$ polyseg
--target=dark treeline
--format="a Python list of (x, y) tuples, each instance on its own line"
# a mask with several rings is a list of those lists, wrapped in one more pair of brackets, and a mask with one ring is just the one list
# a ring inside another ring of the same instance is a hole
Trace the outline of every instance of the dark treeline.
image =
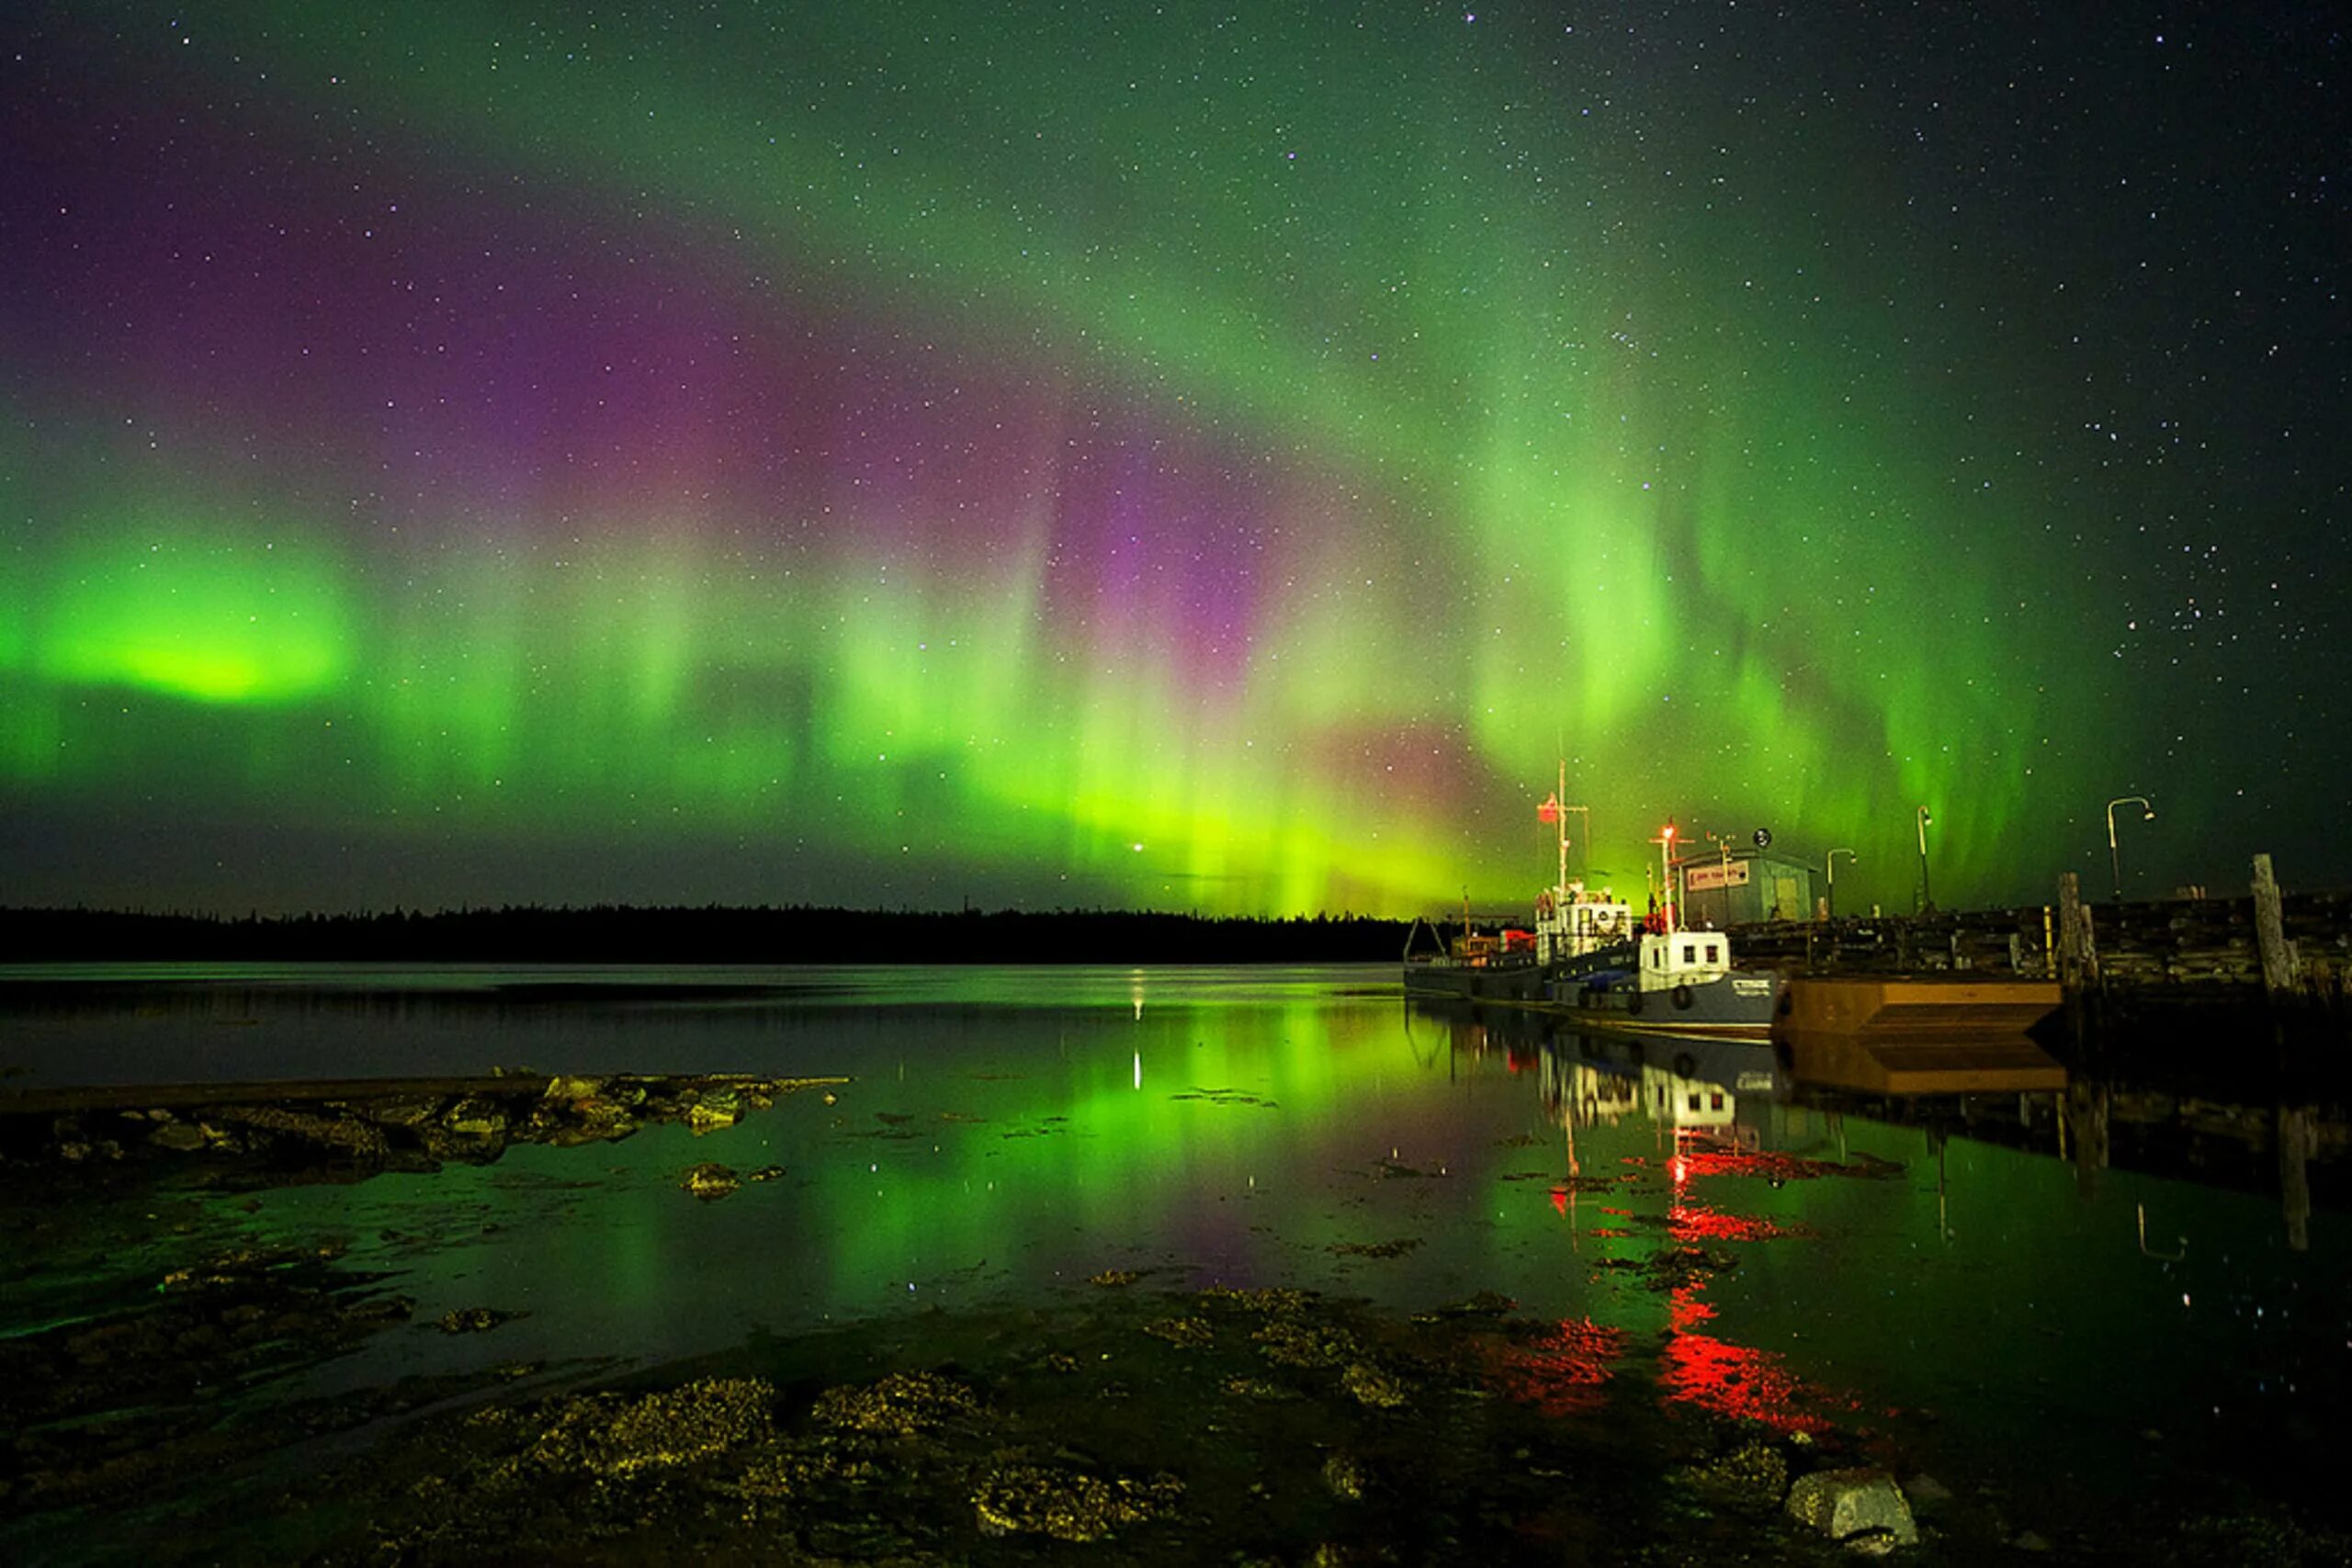
[(1401, 952), (1409, 922), (1349, 915), (1273, 919), (1121, 911), (922, 912), (808, 908), (503, 908), (493, 909), (234, 918), (69, 909), (0, 909), (0, 953), (14, 962), (226, 960), (544, 963), (898, 964), (1309, 963), (1395, 960)]

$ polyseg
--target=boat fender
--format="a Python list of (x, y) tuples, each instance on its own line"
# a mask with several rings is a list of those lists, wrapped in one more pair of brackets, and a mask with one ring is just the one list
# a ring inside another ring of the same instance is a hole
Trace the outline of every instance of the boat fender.
[(1637, 986), (1627, 993), (1626, 1010), (1629, 1014), (1637, 1016), (1643, 1011), (1644, 1000), (1643, 991)]
[(1693, 994), (1689, 985), (1677, 985), (1672, 991), (1673, 1005), (1679, 1010), (1687, 1010), (1693, 1005)]
[(1696, 1065), (1693, 1057), (1688, 1053), (1677, 1054), (1671, 1065), (1675, 1076), (1687, 1079), (1695, 1078)]

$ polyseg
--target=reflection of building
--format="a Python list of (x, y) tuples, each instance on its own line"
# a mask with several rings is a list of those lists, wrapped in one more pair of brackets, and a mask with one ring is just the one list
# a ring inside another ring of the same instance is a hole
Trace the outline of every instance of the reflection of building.
[(1641, 1089), (1649, 1108), (1652, 1120), (1677, 1128), (1729, 1128), (1736, 1120), (1736, 1098), (1723, 1086), (1679, 1077), (1657, 1068), (1644, 1067)]
[(1773, 919), (1804, 920), (1813, 916), (1814, 870), (1803, 863), (1752, 849), (1735, 849), (1730, 852), (1687, 855), (1673, 862), (1676, 884), (1684, 900), (1683, 917), (1686, 924), (1721, 929), (1738, 924)]

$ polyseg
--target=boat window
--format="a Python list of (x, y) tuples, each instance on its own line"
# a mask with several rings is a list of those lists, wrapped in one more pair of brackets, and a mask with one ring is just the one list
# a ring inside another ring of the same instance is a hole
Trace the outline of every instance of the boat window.
[(1719, 944), (1712, 942), (1706, 944), (1706, 961), (1712, 964), (1720, 962), (1719, 954), (1720, 951)]
[(1682, 964), (1690, 964), (1697, 962), (1697, 948), (1695, 943), (1685, 943), (1682, 950)]
[(1724, 1106), (1724, 1096), (1718, 1090), (1710, 1096), (1710, 1109), (1720, 1111)]

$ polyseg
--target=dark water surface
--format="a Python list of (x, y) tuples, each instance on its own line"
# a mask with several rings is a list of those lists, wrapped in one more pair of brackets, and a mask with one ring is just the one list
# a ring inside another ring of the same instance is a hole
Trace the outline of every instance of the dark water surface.
[[(1493, 1291), (1580, 1347), (1588, 1404), (1734, 1416), (1780, 1432), (1844, 1429), (2052, 1536), (2083, 1514), (2179, 1500), (2289, 1506), (2341, 1525), (2332, 1438), (2352, 1389), (2352, 1269), (2343, 1213), (2284, 1213), (2274, 1146), (2256, 1136), (2227, 1186), (2110, 1167), (2070, 1142), (2064, 1096), (2011, 1094), (1864, 1108), (1792, 1085), (1769, 1049), (1501, 1034), (1406, 1009), (1390, 969), (528, 969), (141, 966), (6, 972), (0, 1093), (75, 1086), (459, 1075), (495, 1069), (848, 1077), (700, 1136), (677, 1124), (576, 1149), (516, 1144), (492, 1164), (197, 1198), (182, 1229), (54, 1268), (19, 1259), (0, 1302), (0, 1337), (38, 1330), (116, 1275), (136, 1279), (203, 1249), (347, 1244), (337, 1268), (384, 1273), (416, 1303), (415, 1319), (288, 1382), (288, 1396), (530, 1359), (652, 1363), (839, 1325), (1083, 1301), (1102, 1270), (1141, 1271), (1145, 1288), (1298, 1286), (1408, 1312)], [(679, 1173), (700, 1160), (786, 1173), (712, 1203), (684, 1194)], [(431, 1319), (478, 1304), (525, 1314), (485, 1335), (439, 1334)], [(1679, 1247), (1711, 1259), (1678, 1279), (1654, 1266)]]

